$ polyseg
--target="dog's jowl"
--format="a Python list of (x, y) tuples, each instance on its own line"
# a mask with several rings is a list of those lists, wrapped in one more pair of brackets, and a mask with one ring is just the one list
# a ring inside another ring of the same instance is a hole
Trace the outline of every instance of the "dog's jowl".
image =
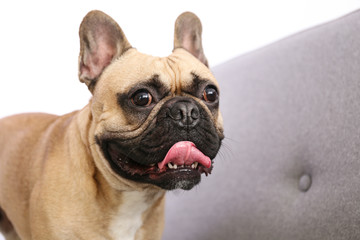
[(86, 15), (80, 27), (79, 80), (86, 84), (93, 96), (88, 105), (81, 110), (62, 116), (43, 114), (20, 114), (0, 120), (0, 229), (7, 240), (22, 240), (107, 239), (161, 239), (164, 220), (164, 198), (166, 190), (180, 189), (189, 190), (199, 183), (202, 175), (208, 175), (213, 170), (213, 161), (220, 147), (223, 136), (222, 119), (219, 110), (219, 85), (210, 71), (202, 48), (201, 35), (202, 29), (200, 21), (194, 14), (187, 12), (179, 16), (175, 23), (174, 46), (172, 54), (163, 58), (150, 56), (139, 52), (131, 46), (118, 24), (110, 17), (99, 11), (92, 11)]

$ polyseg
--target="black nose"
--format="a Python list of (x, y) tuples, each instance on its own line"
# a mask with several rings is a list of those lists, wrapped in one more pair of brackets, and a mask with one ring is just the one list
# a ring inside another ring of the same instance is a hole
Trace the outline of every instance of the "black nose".
[(200, 116), (199, 109), (195, 104), (194, 102), (190, 101), (179, 101), (175, 103), (174, 103), (170, 110), (169, 115), (179, 126), (184, 127), (191, 127), (195, 126), (198, 122)]

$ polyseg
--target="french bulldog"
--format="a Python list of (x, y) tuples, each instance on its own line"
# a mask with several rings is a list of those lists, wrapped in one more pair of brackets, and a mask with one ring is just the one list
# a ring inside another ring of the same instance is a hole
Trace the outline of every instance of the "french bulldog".
[(0, 120), (0, 228), (7, 240), (64, 240), (84, 239), (88, 240), (161, 239), (164, 222), (164, 200), (166, 190), (180, 189), (189, 190), (199, 183), (202, 174), (208, 175), (213, 167), (213, 161), (219, 150), (223, 136), (223, 125), (219, 107), (219, 85), (209, 69), (201, 41), (202, 27), (198, 17), (187, 11), (178, 17), (175, 24), (174, 47), (172, 54), (167, 57), (156, 57), (140, 53), (131, 46), (119, 25), (111, 17), (100, 11), (91, 11), (84, 18), (80, 26), (79, 80), (86, 84), (93, 97), (82, 110), (59, 116), (37, 113), (18, 114)]

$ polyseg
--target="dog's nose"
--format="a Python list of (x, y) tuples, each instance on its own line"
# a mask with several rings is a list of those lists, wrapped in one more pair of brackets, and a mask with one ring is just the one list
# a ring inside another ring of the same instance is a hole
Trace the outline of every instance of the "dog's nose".
[(169, 114), (172, 119), (177, 122), (178, 125), (182, 127), (192, 127), (196, 125), (198, 123), (200, 115), (199, 109), (193, 102), (189, 101), (177, 101), (172, 107)]

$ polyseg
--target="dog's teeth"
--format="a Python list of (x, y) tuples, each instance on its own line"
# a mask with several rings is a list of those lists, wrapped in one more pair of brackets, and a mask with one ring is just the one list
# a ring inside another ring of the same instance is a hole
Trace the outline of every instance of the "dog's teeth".
[(170, 169), (177, 169), (178, 166), (177, 165), (170, 162), (167, 164)]
[(155, 163), (149, 165), (152, 167), (155, 166)]
[(184, 165), (180, 165), (179, 167), (184, 167)]
[(190, 166), (194, 169), (196, 169), (198, 165), (198, 162), (195, 162)]

